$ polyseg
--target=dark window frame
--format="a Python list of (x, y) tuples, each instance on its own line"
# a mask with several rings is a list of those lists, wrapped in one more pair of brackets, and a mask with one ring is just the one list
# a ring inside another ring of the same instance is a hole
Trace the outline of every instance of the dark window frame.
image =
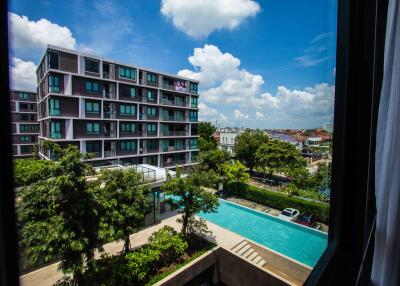
[[(95, 59), (85, 57), (84, 60), (85, 68), (85, 72), (87, 72), (99, 74), (100, 72), (100, 61)], [(97, 63), (97, 69), (95, 68), (94, 67), (94, 63)]]

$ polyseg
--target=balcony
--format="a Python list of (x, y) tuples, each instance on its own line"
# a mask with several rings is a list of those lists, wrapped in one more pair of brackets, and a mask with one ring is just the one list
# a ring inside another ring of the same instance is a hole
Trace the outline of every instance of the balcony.
[(186, 136), (187, 134), (187, 132), (185, 131), (172, 131), (164, 130), (161, 135), (164, 136)]
[(163, 153), (164, 152), (168, 152), (179, 151), (186, 150), (186, 145), (181, 145), (183, 146), (166, 146), (162, 148)]
[(161, 103), (165, 105), (178, 106), (184, 107), (186, 106), (186, 102), (182, 100), (178, 100), (175, 98), (174, 100), (166, 99), (168, 98), (163, 98), (161, 101)]
[(112, 151), (104, 151), (104, 157), (115, 157), (116, 155), (116, 151), (114, 150), (110, 150)]
[(157, 120), (160, 118), (158, 117), (160, 116), (156, 115), (140, 114), (139, 117), (140, 120)]
[(146, 81), (148, 80), (141, 78), (143, 79), (139, 79), (139, 83), (142, 85), (152, 86), (154, 87), (158, 87), (158, 86), (157, 82)]
[(103, 116), (104, 118), (109, 119), (115, 119), (116, 117), (116, 111), (104, 111)]
[(170, 161), (163, 161), (162, 163), (162, 167), (170, 167), (178, 165), (183, 165), (187, 163), (186, 160), (172, 160)]
[(163, 115), (162, 118), (162, 120), (167, 121), (181, 121), (186, 122), (186, 118), (182, 116), (175, 116), (177, 115), (171, 116), (167, 115)]
[(162, 86), (165, 89), (175, 91), (183, 92), (187, 92), (187, 88), (185, 87), (180, 86), (176, 86), (176, 85), (164, 82)]

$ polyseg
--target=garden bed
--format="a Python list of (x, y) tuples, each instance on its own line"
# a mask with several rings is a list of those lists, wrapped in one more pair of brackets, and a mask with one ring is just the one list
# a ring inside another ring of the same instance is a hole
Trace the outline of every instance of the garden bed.
[[(213, 248), (216, 245), (196, 236), (192, 236), (189, 238), (184, 238), (170, 227), (166, 226), (153, 234), (149, 239), (148, 243), (137, 249), (119, 255), (111, 256), (104, 256), (95, 262), (95, 266), (84, 273), (84, 285), (152, 285), (156, 283), (179, 269)], [(72, 285), (66, 282), (58, 285)]]

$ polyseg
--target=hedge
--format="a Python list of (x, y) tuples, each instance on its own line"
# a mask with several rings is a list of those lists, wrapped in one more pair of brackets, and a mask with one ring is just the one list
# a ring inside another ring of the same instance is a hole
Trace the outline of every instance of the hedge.
[(289, 196), (285, 194), (275, 192), (259, 188), (243, 183), (230, 183), (225, 186), (225, 190), (232, 194), (245, 199), (255, 202), (277, 209), (282, 210), (285, 208), (293, 208), (297, 209), (301, 212), (312, 212), (317, 216), (317, 220), (324, 223), (328, 223), (329, 213), (329, 205), (327, 204), (310, 201), (306, 200), (296, 197)]

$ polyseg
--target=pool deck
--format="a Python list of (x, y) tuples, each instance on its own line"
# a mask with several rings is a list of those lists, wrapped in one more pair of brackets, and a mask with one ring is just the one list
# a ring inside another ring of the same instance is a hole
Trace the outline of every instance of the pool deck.
[[(57, 270), (59, 263), (57, 262), (20, 276), (20, 284), (24, 286), (48, 286), (52, 285), (63, 276), (61, 272)], [(181, 225), (175, 221), (181, 216), (177, 214), (170, 214), (158, 224), (144, 229), (130, 236), (132, 248), (138, 247), (146, 243), (150, 235), (154, 232), (166, 225), (169, 225), (178, 231), (181, 229)], [(214, 224), (207, 221), (207, 225), (212, 232), (212, 239), (220, 246), (228, 250), (237, 244), (241, 242), (244, 238), (239, 235)], [(104, 245), (105, 252), (110, 255), (114, 255), (120, 253), (123, 247), (123, 241), (119, 241), (117, 242), (112, 242)]]

